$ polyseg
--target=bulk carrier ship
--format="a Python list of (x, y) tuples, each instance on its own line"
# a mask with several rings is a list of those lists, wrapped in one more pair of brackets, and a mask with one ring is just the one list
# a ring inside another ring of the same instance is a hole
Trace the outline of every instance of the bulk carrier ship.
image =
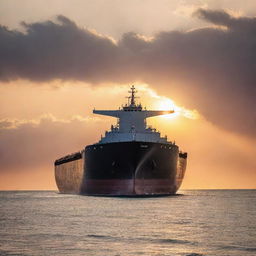
[(174, 142), (168, 141), (166, 136), (162, 137), (156, 129), (151, 128), (146, 125), (146, 118), (173, 113), (174, 111), (165, 111), (149, 110), (143, 109), (142, 105), (136, 103), (135, 98), (136, 91), (134, 85), (129, 92), (128, 103), (117, 110), (93, 110), (94, 114), (116, 117), (118, 120), (117, 125), (111, 126), (111, 130), (105, 132), (105, 136), (101, 138), (99, 142), (91, 145), (86, 146), (83, 150), (63, 157), (55, 161), (55, 176), (57, 187), (61, 193), (66, 193), (90, 195), (119, 196), (144, 196), (167, 195), (175, 194), (182, 182), (185, 173), (187, 160), (187, 153), (182, 153)]

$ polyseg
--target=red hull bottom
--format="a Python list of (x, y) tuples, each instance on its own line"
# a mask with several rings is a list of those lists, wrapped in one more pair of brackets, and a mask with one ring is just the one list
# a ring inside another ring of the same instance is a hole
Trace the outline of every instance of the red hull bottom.
[(178, 188), (174, 182), (170, 180), (164, 179), (114, 179), (110, 180), (86, 180), (81, 189), (81, 194), (90, 195), (118, 196), (145, 196), (164, 195), (168, 195), (175, 194)]

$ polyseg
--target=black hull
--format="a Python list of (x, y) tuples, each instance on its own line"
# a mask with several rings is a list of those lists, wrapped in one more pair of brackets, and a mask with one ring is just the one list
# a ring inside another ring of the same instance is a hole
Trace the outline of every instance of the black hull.
[[(67, 193), (73, 193), (89, 195), (129, 196), (139, 196), (166, 195), (175, 194), (180, 185), (183, 178), (186, 166), (184, 162), (186, 159), (186, 155), (179, 155), (179, 151), (177, 146), (172, 144), (168, 144), (145, 142), (134, 142), (123, 142), (103, 144), (95, 144), (87, 146), (81, 156), (77, 153), (65, 158), (60, 159), (55, 162), (55, 172), (56, 182), (60, 192)], [(179, 161), (182, 157), (183, 163), (181, 169)], [(77, 183), (73, 186), (69, 186), (74, 183)], [(68, 174), (68, 169), (71, 172)]]

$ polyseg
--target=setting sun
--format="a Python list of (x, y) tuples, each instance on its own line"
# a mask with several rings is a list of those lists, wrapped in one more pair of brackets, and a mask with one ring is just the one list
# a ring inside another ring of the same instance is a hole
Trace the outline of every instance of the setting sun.
[(170, 114), (163, 115), (159, 118), (171, 119), (181, 116), (191, 119), (197, 119), (199, 118), (199, 114), (197, 110), (190, 110), (183, 107), (177, 106), (174, 101), (168, 98), (159, 96), (159, 100), (156, 101), (155, 106), (157, 109), (162, 110), (174, 110), (174, 113)]
[(180, 114), (178, 110), (178, 108), (172, 100), (165, 97), (161, 97), (161, 98), (157, 104), (156, 105), (157, 108), (161, 110), (174, 110), (174, 113), (170, 114), (162, 115), (161, 118), (170, 119), (172, 119), (176, 117)]

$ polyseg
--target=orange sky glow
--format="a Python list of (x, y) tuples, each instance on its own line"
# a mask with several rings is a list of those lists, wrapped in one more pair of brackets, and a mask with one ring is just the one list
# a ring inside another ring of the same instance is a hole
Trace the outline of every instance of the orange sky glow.
[[(75, 88), (68, 84), (60, 88), (54, 88), (55, 82), (45, 87), (34, 87), (27, 81), (18, 81), (8, 88), (0, 87), (1, 109), (5, 109), (2, 119), (13, 121), (13, 125), (4, 131), (11, 132), (21, 130), (21, 138), (17, 136), (10, 142), (15, 149), (12, 158), (20, 158), (17, 164), (6, 164), (5, 171), (1, 172), (0, 189), (23, 190), (57, 189), (55, 184), (53, 162), (57, 158), (69, 153), (80, 150), (88, 144), (97, 142), (104, 131), (108, 129), (112, 123), (116, 123), (115, 118), (94, 116), (91, 109), (116, 109), (124, 103), (129, 85), (117, 85), (93, 88), (85, 84), (79, 83)], [(169, 140), (175, 141), (179, 145), (181, 150), (188, 152), (188, 165), (186, 175), (182, 185), (182, 189), (194, 189), (255, 188), (256, 175), (254, 171), (255, 166), (253, 160), (256, 152), (253, 142), (241, 136), (220, 129), (208, 121), (195, 109), (187, 109), (172, 99), (162, 96), (145, 84), (137, 84), (138, 93), (140, 102), (149, 109), (173, 109), (177, 111), (175, 114), (152, 118), (148, 119), (148, 124), (160, 131), (162, 135), (167, 135)], [(15, 156), (15, 152), (21, 152), (21, 156)], [(9, 105), (10, 101), (15, 102), (15, 105)], [(24, 144), (28, 144), (28, 149)]]

